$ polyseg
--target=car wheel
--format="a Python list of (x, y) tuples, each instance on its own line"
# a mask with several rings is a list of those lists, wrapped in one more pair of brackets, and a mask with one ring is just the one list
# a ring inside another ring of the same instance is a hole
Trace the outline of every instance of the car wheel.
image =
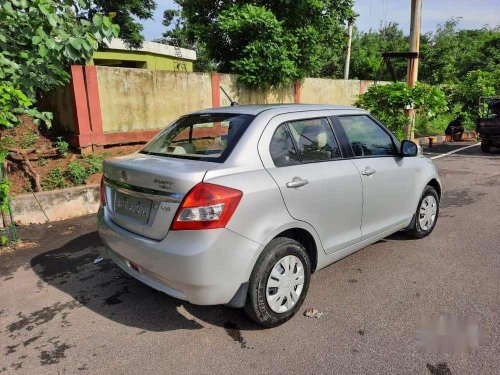
[(304, 301), (309, 286), (311, 270), (311, 262), (303, 245), (296, 241), (288, 238), (275, 238), (267, 245), (257, 261), (250, 278), (249, 289), (245, 310), (249, 317), (261, 325), (268, 327), (274, 327), (282, 324), (294, 316)]
[(439, 211), (439, 196), (436, 190), (430, 186), (426, 186), (420, 200), (413, 220), (408, 232), (412, 237), (421, 239), (429, 235), (434, 229), (438, 219)]
[(485, 153), (489, 153), (491, 145), (490, 142), (486, 141), (483, 140), (481, 143), (481, 151)]

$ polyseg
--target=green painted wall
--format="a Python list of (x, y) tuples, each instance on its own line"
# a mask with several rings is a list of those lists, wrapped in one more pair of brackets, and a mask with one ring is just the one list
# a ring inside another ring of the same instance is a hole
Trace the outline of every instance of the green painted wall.
[[(98, 51), (94, 53), (93, 58), (89, 63), (89, 65), (94, 65), (94, 60), (98, 60), (97, 65), (110, 66), (116, 66), (121, 64), (121, 62), (135, 62), (137, 66), (134, 67), (152, 70), (166, 70), (170, 71), (179, 70), (176, 66), (178, 60), (176, 57), (157, 54), (149, 52), (133, 51), (111, 50), (105, 51)], [(189, 60), (180, 59), (185, 63), (187, 71), (192, 73), (193, 69), (193, 62)]]

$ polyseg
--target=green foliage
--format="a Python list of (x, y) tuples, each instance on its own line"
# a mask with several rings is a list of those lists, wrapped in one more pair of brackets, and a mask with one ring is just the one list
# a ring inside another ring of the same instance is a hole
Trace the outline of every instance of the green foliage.
[(69, 145), (62, 137), (58, 137), (54, 143), (55, 148), (57, 149), (60, 155), (65, 156), (66, 156), (69, 150)]
[(450, 83), (458, 83), (470, 71), (476, 70), (493, 71), (498, 68), (500, 61), (500, 29), (485, 28), (478, 30), (458, 30), (459, 22), (454, 18), (437, 27), (436, 32), (426, 34), (421, 45), (421, 52), (423, 57), (419, 71), (420, 79), (433, 84)]
[(30, 132), (31, 133), (27, 133), (22, 137), (21, 141), (21, 145), (20, 143), (22, 149), (27, 149), (34, 145), (36, 142), (38, 137), (36, 133)]
[(458, 116), (452, 113), (442, 113), (433, 118), (429, 118), (421, 116), (417, 116), (416, 120), (415, 129), (415, 137), (420, 137), (438, 135), (443, 135), (448, 124)]
[(471, 71), (464, 76), (458, 84), (451, 87), (450, 91), (450, 95), (454, 103), (456, 103), (456, 112), (460, 113), (470, 123), (474, 123), (479, 114), (479, 99), (482, 95), (486, 97), (491, 96), (500, 95), (500, 67), (497, 67), (496, 71), (490, 72), (475, 70), (477, 71)]
[(357, 106), (368, 110), (382, 122), (401, 139), (403, 135), (403, 127), (408, 121), (404, 114), (405, 107), (413, 103), (417, 117), (427, 121), (435, 118), (448, 110), (446, 98), (444, 93), (438, 86), (432, 86), (422, 83), (418, 83), (414, 89), (410, 89), (405, 83), (399, 82), (383, 85), (375, 85), (370, 87), (365, 94), (359, 96), (356, 102)]
[(38, 165), (42, 167), (48, 164), (48, 160), (46, 158), (40, 157), (37, 162)]
[[(353, 78), (375, 80), (392, 80), (382, 58), (382, 52), (402, 52), (407, 50), (409, 42), (407, 37), (405, 37), (403, 32), (396, 23), (391, 23), (375, 31), (361, 32), (355, 29), (353, 34), (350, 70), (350, 77)], [(391, 60), (398, 79), (402, 79), (406, 78), (407, 61), (402, 59)]]
[[(18, 89), (14, 85), (5, 83), (0, 83), (0, 127), (11, 127), (18, 123), (17, 115), (23, 113), (32, 105), (32, 101)], [(1, 51), (0, 53), (0, 60), (1, 58)]]
[(103, 162), (107, 154), (97, 155), (91, 154), (83, 157), (84, 161), (87, 163), (87, 167), (89, 175), (91, 175), (97, 173), (102, 173), (103, 166)]
[(341, 75), (342, 57), (346, 39), (345, 32), (345, 22), (355, 17), (352, 0), (329, 1), (323, 0), (306, 0), (294, 2), (285, 2), (273, 0), (256, 1), (226, 0), (208, 3), (201, 0), (175, 0), (182, 8), (180, 14), (170, 10), (164, 13), (164, 24), (169, 27), (175, 25), (173, 29), (164, 33), (165, 41), (174, 38), (178, 40), (182, 46), (196, 48), (200, 53), (205, 68), (211, 69), (215, 66), (219, 71), (239, 74), (241, 82), (248, 86), (264, 88), (284, 85), (307, 76), (332, 75)]
[(66, 185), (63, 172), (62, 172), (61, 168), (57, 167), (50, 171), (42, 182), (41, 185), (44, 191), (45, 190), (52, 190), (60, 188), (64, 188)]
[(10, 241), (8, 237), (4, 235), (3, 234), (0, 238), (0, 245), (2, 246), (6, 246)]
[(108, 15), (112, 19), (113, 23), (119, 26), (119, 37), (124, 40), (127, 45), (132, 48), (139, 48), (142, 44), (144, 40), (142, 33), (143, 27), (138, 20), (144, 20), (153, 18), (156, 2), (153, 0), (94, 0), (90, 1), (72, 0), (73, 9), (77, 9), (77, 17), (92, 21), (95, 14), (99, 14)]
[(74, 161), (69, 163), (65, 174), (70, 180), (74, 185), (81, 185), (85, 184), (87, 180), (90, 176), (89, 170), (82, 164), (78, 161)]
[(105, 154), (103, 155), (88, 155), (82, 157), (83, 163), (79, 161), (74, 161), (69, 163), (65, 174), (70, 180), (74, 185), (81, 185), (85, 184), (90, 176), (96, 173), (102, 173), (102, 169), (103, 161), (106, 156)]
[(5, 178), (4, 178), (0, 180), (0, 210), (7, 210), (10, 200), (9, 196), (10, 190), (10, 182)]
[(8, 136), (4, 136), (0, 138), (0, 150), (1, 148), (10, 147), (15, 147), (16, 143), (14, 139), (12, 137)]
[[(68, 81), (69, 77), (66, 67), (71, 64), (82, 63), (90, 59), (98, 44), (118, 34), (118, 26), (112, 24), (110, 18), (96, 12), (90, 21), (76, 16), (70, 1), (43, 0), (4, 0), (0, 5), (0, 79), (2, 83), (0, 91), (0, 125), (10, 127), (17, 123), (16, 115), (23, 113), (30, 115), (38, 122), (43, 121), (50, 125), (52, 118), (51, 114), (39, 112), (33, 105), (38, 94), (48, 91)], [(90, 6), (89, 0), (79, 0), (78, 3)]]

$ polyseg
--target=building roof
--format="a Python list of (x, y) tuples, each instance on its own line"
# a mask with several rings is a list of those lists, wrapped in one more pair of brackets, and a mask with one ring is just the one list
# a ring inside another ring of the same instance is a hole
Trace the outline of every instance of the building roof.
[[(143, 42), (142, 47), (138, 49), (131, 49), (127, 47), (124, 41), (118, 38), (114, 38), (110, 42), (106, 42), (107, 47), (114, 50), (133, 51), (145, 52), (150, 53), (167, 56), (177, 57), (174, 46), (153, 42), (149, 42), (147, 41)], [(179, 48), (181, 54), (181, 58), (187, 60), (196, 60), (196, 51), (188, 49), (183, 48)]]
[(255, 105), (238, 105), (226, 107), (214, 108), (197, 111), (193, 113), (234, 113), (256, 115), (268, 110), (278, 109), (284, 113), (301, 111), (322, 110), (342, 110), (365, 111), (358, 108), (350, 106), (334, 105), (303, 104), (257, 104)]

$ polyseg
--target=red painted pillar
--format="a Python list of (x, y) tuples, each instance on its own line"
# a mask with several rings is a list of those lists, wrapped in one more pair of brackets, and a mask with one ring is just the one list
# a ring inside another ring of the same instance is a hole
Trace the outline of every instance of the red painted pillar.
[(211, 74), (211, 78), (212, 98), (212, 107), (214, 108), (218, 108), (221, 106), (220, 93), (220, 76), (217, 72), (212, 72)]
[(301, 93), (301, 84), (300, 80), (298, 80), (295, 82), (294, 95), (294, 103), (299, 104), (301, 99), (300, 95)]
[(71, 75), (71, 87), (74, 100), (75, 130), (76, 140), (72, 142), (74, 146), (85, 147), (91, 144), (91, 129), (85, 81), (83, 66), (74, 65), (70, 67)]
[(85, 66), (84, 69), (86, 85), (86, 91), (90, 122), (90, 126), (92, 135), (92, 144), (103, 144), (104, 140), (104, 136), (100, 101), (97, 76), (97, 70), (96, 66)]

